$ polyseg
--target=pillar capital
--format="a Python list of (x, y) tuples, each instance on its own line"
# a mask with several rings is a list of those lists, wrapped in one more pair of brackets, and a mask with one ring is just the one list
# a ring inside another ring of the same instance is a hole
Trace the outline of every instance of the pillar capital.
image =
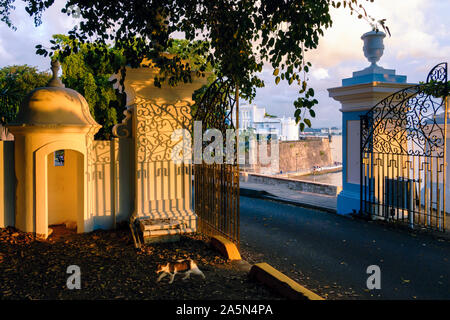
[(342, 107), (339, 111), (346, 112), (356, 112), (367, 111), (369, 110), (380, 101), (391, 94), (410, 86), (415, 85), (410, 83), (397, 83), (373, 81), (375, 82), (364, 83), (338, 87), (328, 89), (329, 96), (335, 100), (341, 103)]

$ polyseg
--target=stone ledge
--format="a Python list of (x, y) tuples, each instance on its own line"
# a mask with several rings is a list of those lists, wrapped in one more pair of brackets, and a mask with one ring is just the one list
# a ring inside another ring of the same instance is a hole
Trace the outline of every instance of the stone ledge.
[(341, 191), (342, 187), (318, 182), (306, 181), (298, 180), (286, 177), (277, 177), (260, 174), (253, 173), (249, 173), (245, 176), (240, 176), (240, 181), (252, 183), (256, 183), (270, 185), (281, 186), (296, 191), (314, 193), (326, 195), (331, 196), (336, 196)]
[(302, 286), (293, 280), (266, 263), (259, 263), (254, 265), (253, 266), (248, 274), (250, 278), (259, 282), (262, 283), (283, 296), (289, 299), (296, 300), (325, 300), (325, 299), (316, 294)]
[(239, 252), (235, 244), (229, 240), (222, 236), (216, 235), (211, 238), (211, 245), (214, 247), (224, 255), (227, 259), (232, 260), (241, 260), (241, 257)]

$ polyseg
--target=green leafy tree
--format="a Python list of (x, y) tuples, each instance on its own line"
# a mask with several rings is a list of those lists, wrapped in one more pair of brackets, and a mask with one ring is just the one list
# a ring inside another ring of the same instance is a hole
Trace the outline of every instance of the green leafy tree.
[[(187, 40), (191, 41), (201, 38), (206, 40), (206, 45), (197, 48), (197, 53), (206, 57), (205, 63), (197, 69), (200, 73), (204, 73), (208, 63), (216, 67), (216, 76), (233, 80), (241, 97), (251, 102), (256, 93), (256, 88), (264, 86), (264, 81), (258, 77), (264, 65), (270, 65), (274, 70), (273, 76), (276, 84), (282, 81), (298, 86), (299, 98), (293, 103), (296, 109), (294, 114), (302, 129), (307, 125), (311, 125), (309, 118), (315, 116), (313, 108), (318, 102), (314, 97), (314, 90), (307, 85), (308, 79), (307, 74), (311, 65), (305, 58), (305, 53), (317, 47), (321, 35), (333, 24), (329, 13), (330, 7), (340, 7), (347, 8), (351, 14), (355, 13), (359, 19), (368, 16), (361, 4), (362, 0), (301, 0), (273, 1), (225, 0), (156, 0), (152, 1), (132, 0), (100, 1), (96, 0), (68, 0), (62, 12), (81, 18), (79, 25), (69, 32), (71, 40), (77, 39), (83, 43), (97, 43), (102, 45), (113, 42), (116, 49), (122, 50), (128, 65), (138, 68), (143, 58), (152, 59), (162, 71), (161, 77), (155, 77), (155, 83), (158, 87), (165, 80), (171, 85), (191, 81), (191, 65), (183, 62), (179, 56), (168, 57), (160, 54), (171, 48), (173, 40), (169, 36), (174, 32), (182, 32)], [(54, 0), (25, 0), (26, 10), (38, 25), (41, 21), (42, 12), (53, 4)], [(12, 27), (9, 17), (13, 0), (0, 2), (0, 18)], [(54, 45), (49, 52), (41, 47), (37, 48), (39, 53), (46, 55), (59, 50), (58, 45)]]
[(207, 59), (207, 56), (204, 54), (205, 50), (209, 45), (206, 41), (198, 40), (191, 41), (184, 39), (170, 39), (170, 47), (167, 48), (167, 52), (171, 54), (178, 55), (182, 60), (187, 60), (191, 67), (191, 70), (195, 72), (197, 76), (202, 76), (202, 70), (207, 76), (207, 83), (210, 84), (218, 77), (215, 72), (218, 68), (217, 66), (213, 66)]
[[(125, 107), (125, 95), (119, 90), (114, 88), (115, 82), (109, 80), (114, 73), (119, 69), (124, 71), (126, 60), (121, 51), (106, 45), (98, 44), (84, 44), (65, 35), (54, 35), (51, 43), (60, 47), (59, 51), (56, 51), (54, 56), (61, 61), (63, 72), (62, 81), (68, 87), (80, 92), (86, 99), (89, 105), (91, 113), (99, 124), (103, 126), (96, 136), (97, 139), (109, 139), (112, 131), (112, 127), (120, 121)], [(215, 79), (214, 69), (210, 64), (206, 63), (206, 57), (202, 56), (198, 54), (198, 48), (205, 45), (204, 41), (191, 41), (174, 39), (170, 48), (167, 49), (168, 53), (179, 55), (181, 59), (187, 59), (193, 66), (192, 71), (198, 71), (204, 65), (206, 66), (205, 71), (209, 74), (208, 78), (211, 83)], [(69, 54), (65, 54), (66, 50)]]
[[(203, 76), (207, 76), (207, 84), (198, 89), (194, 92), (192, 97), (195, 102), (200, 101), (203, 95), (211, 84), (218, 78), (216, 72), (219, 66), (215, 66), (208, 62), (204, 49), (210, 45), (206, 41), (198, 40), (191, 41), (184, 39), (170, 39), (170, 47), (167, 48), (167, 52), (177, 56), (183, 60), (186, 60), (190, 65), (191, 71), (195, 72), (197, 77)], [(194, 116), (197, 110), (197, 104), (193, 104), (191, 108)]]
[(51, 77), (47, 72), (41, 72), (35, 67), (27, 65), (15, 65), (9, 66), (0, 69), (0, 116), (2, 124), (10, 122), (14, 120), (18, 112), (20, 104), (28, 93), (38, 87), (42, 87), (47, 84)]
[[(54, 35), (52, 42), (60, 47), (60, 51), (55, 51), (55, 57), (62, 63), (62, 80), (66, 87), (76, 90), (85, 97), (89, 105), (90, 111), (95, 119), (102, 127), (96, 135), (95, 139), (110, 139), (113, 126), (121, 119), (125, 106), (125, 94), (118, 89), (114, 88), (115, 80), (110, 80), (112, 76), (118, 68), (123, 67), (125, 62), (121, 52), (106, 45), (100, 46), (92, 46), (76, 41), (71, 41), (68, 36), (62, 35)], [(61, 53), (68, 47), (70, 50), (71, 54), (67, 55)], [(112, 59), (107, 59), (103, 51), (107, 52)]]

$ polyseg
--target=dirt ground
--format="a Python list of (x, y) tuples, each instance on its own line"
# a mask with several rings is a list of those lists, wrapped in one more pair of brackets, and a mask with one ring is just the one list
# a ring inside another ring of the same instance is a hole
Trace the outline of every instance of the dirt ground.
[[(0, 229), (0, 299), (91, 299), (178, 300), (277, 300), (282, 298), (261, 285), (249, 280), (246, 272), (240, 270), (209, 246), (207, 239), (197, 234), (182, 237), (179, 242), (145, 245), (142, 252), (136, 251), (129, 229), (125, 228), (113, 231), (100, 230), (85, 234), (76, 234), (62, 227), (54, 227), (54, 233), (46, 240), (35, 240), (32, 235), (23, 233), (11, 228)], [(207, 279), (194, 275), (183, 281), (179, 275), (172, 284), (168, 284), (169, 276), (157, 283), (156, 268), (158, 264), (185, 258), (193, 258), (205, 275)], [(81, 289), (68, 289), (66, 283), (71, 274), (66, 271), (69, 265), (76, 265), (80, 267), (81, 275)]]

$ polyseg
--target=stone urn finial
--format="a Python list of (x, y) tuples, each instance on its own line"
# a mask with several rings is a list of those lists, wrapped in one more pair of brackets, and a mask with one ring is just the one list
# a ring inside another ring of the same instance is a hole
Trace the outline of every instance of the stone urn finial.
[(50, 81), (48, 82), (47, 86), (50, 87), (60, 87), (64, 88), (65, 86), (62, 82), (60, 78), (58, 76), (58, 72), (60, 68), (60, 64), (58, 60), (54, 59), (52, 59), (51, 63), (52, 77)]
[(383, 40), (386, 35), (384, 32), (378, 31), (371, 31), (362, 35), (361, 39), (364, 41), (363, 51), (365, 56), (371, 64), (372, 66), (376, 66), (376, 62), (380, 59), (383, 54), (384, 48)]

